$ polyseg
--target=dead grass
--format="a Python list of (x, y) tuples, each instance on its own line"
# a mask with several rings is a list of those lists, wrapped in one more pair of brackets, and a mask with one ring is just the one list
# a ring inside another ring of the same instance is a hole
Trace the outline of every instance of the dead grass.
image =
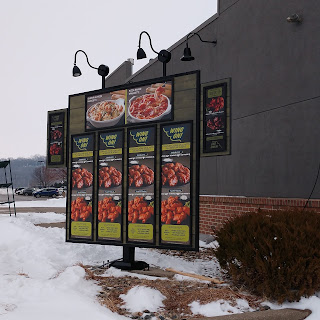
[(207, 283), (195, 281), (180, 281), (172, 279), (162, 280), (153, 280), (141, 279), (133, 276), (117, 277), (104, 277), (99, 275), (99, 270), (95, 270), (88, 266), (81, 265), (85, 270), (87, 275), (87, 279), (96, 281), (101, 288), (98, 298), (101, 304), (105, 306), (112, 311), (122, 315), (132, 316), (131, 313), (123, 308), (123, 301), (119, 296), (128, 292), (132, 287), (139, 286), (146, 286), (160, 291), (166, 298), (163, 302), (165, 307), (159, 312), (154, 314), (157, 316), (162, 315), (174, 315), (176, 319), (181, 319), (185, 317), (192, 318), (198, 318), (192, 315), (189, 305), (192, 301), (197, 301), (201, 304), (206, 304), (213, 301), (222, 300), (228, 301), (231, 305), (236, 305), (236, 299), (245, 299), (253, 309), (258, 309), (260, 302), (256, 297), (247, 294), (236, 288), (232, 288), (225, 285), (216, 285), (211, 283)]

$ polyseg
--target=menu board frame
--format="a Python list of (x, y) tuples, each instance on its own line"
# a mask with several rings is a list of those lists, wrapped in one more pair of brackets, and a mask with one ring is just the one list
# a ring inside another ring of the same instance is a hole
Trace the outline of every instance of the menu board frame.
[[(93, 213), (97, 215), (96, 220), (96, 232), (97, 242), (102, 244), (119, 245), (123, 245), (123, 230), (124, 226), (123, 224), (124, 218), (123, 220), (124, 210), (124, 194), (125, 190), (124, 183), (124, 159), (125, 153), (124, 149), (125, 133), (123, 129), (117, 128), (119, 129), (100, 131), (98, 133), (98, 145), (97, 164), (98, 162), (97, 169), (97, 177), (98, 183), (97, 188), (97, 192), (95, 192), (97, 195), (97, 204)], [(99, 166), (100, 156), (100, 143), (101, 135), (106, 134), (113, 134), (116, 133), (121, 133), (122, 139), (120, 144), (122, 149), (121, 172), (122, 177), (121, 188), (121, 208), (120, 219), (117, 220), (120, 221), (120, 240), (103, 239), (102, 237), (99, 237), (99, 221), (98, 217), (99, 213), (99, 195), (100, 197), (99, 190), (100, 190), (99, 183), (99, 172), (100, 164)]]
[[(202, 125), (201, 156), (210, 156), (227, 155), (231, 154), (231, 110), (231, 79), (224, 79), (208, 83), (202, 86)], [(210, 121), (210, 126), (206, 125), (208, 121)], [(210, 142), (211, 141), (212, 148), (209, 146)], [(218, 100), (222, 97), (222, 102)], [(211, 96), (207, 96), (209, 92)], [(211, 107), (207, 106), (211, 103)]]
[[(143, 125), (160, 123), (166, 121), (172, 121), (174, 118), (174, 77), (172, 76), (143, 81), (100, 90), (95, 93), (85, 94), (85, 131), (88, 132), (104, 130), (110, 130), (122, 127), (126, 127), (143, 126)], [(136, 119), (129, 113), (128, 108), (131, 99), (135, 98), (138, 99), (143, 96), (150, 96), (155, 93), (150, 91), (157, 88), (152, 87), (164, 83), (163, 91), (164, 91), (162, 95), (166, 97), (165, 101), (168, 101), (168, 106), (165, 112), (154, 120), (143, 119), (141, 120)], [(123, 106), (124, 110), (123, 115), (120, 115), (113, 120), (108, 121), (109, 123), (104, 125), (99, 121), (95, 121), (89, 118), (88, 114), (90, 109), (100, 102), (105, 101), (109, 102), (112, 101), (121, 101), (118, 105)], [(137, 97), (132, 95), (137, 94)], [(117, 118), (120, 118), (117, 123)]]
[[(129, 235), (129, 225), (130, 225), (128, 217), (129, 213), (129, 189), (130, 187), (127, 179), (126, 198), (127, 198), (126, 209), (127, 214), (126, 217), (126, 242), (128, 245), (143, 246), (147, 247), (149, 246), (154, 247), (156, 243), (156, 223), (157, 225), (156, 216), (157, 200), (156, 187), (157, 167), (156, 163), (157, 155), (157, 129), (156, 125), (150, 125), (144, 126), (140, 126), (136, 128), (128, 128), (127, 133), (127, 170), (128, 180), (130, 174), (129, 170), (130, 148), (130, 132), (134, 130), (139, 130), (144, 131), (151, 128), (154, 132), (153, 139), (154, 144), (153, 157), (153, 172), (154, 176), (153, 187), (153, 209), (154, 207), (153, 216), (153, 222), (152, 224), (153, 228), (152, 237), (152, 241), (149, 241), (140, 239), (134, 240), (130, 240)], [(144, 199), (141, 201), (145, 201), (150, 207), (150, 203)]]
[[(64, 167), (66, 163), (66, 139), (67, 133), (66, 131), (67, 109), (59, 109), (61, 110), (48, 111), (48, 126), (47, 130), (48, 134), (47, 141), (47, 167)], [(55, 155), (60, 156), (60, 161), (53, 161), (52, 158)], [(50, 154), (53, 152), (59, 152), (59, 154)], [(53, 125), (54, 121), (59, 122)], [(54, 119), (54, 117), (58, 117), (58, 119)]]
[[(162, 195), (163, 185), (162, 180), (160, 177), (159, 200), (159, 243), (160, 247), (176, 249), (181, 249), (181, 250), (192, 247), (193, 239), (192, 240), (193, 219), (195, 215), (193, 211), (194, 206), (196, 205), (198, 200), (197, 195), (193, 195), (194, 183), (198, 183), (198, 181), (194, 182), (193, 179), (194, 175), (193, 164), (194, 166), (193, 159), (194, 152), (193, 139), (193, 129), (194, 123), (193, 120), (181, 121), (169, 123), (165, 123), (160, 125), (160, 152), (161, 172), (162, 170), (163, 154), (164, 154), (162, 146), (163, 146), (163, 128), (165, 127), (172, 126), (170, 127), (182, 126), (186, 124), (190, 126), (189, 135), (190, 150), (189, 161), (189, 168), (190, 172), (189, 187), (189, 217), (185, 217), (188, 222), (189, 231), (188, 234), (188, 244), (180, 241), (166, 241), (162, 239), (162, 232), (163, 224), (161, 220), (162, 212), (161, 204), (162, 200)], [(181, 201), (179, 198), (176, 202), (182, 202), (185, 207), (187, 201)], [(181, 223), (174, 222), (178, 227), (183, 221), (179, 222)], [(195, 222), (197, 225), (197, 217), (195, 217)]]
[[(67, 216), (67, 219), (69, 219), (69, 225), (70, 227), (68, 233), (69, 239), (73, 242), (77, 242), (92, 243), (94, 236), (94, 228), (95, 222), (94, 224), (95, 219), (94, 215), (95, 201), (95, 194), (96, 192), (94, 184), (95, 178), (95, 135), (91, 133), (85, 133), (79, 134), (71, 135), (71, 155), (70, 153), (71, 161), (71, 174), (72, 172), (72, 161), (73, 157), (72, 156), (74, 152), (74, 146), (73, 142), (74, 138), (83, 137), (88, 137), (92, 139), (92, 150), (89, 150), (89, 152), (92, 152), (92, 183), (91, 188), (92, 186), (91, 203), (91, 222), (90, 220), (91, 226), (91, 236), (76, 236), (72, 235), (72, 222), (73, 222), (71, 209), (72, 205), (72, 192), (74, 188), (72, 186), (72, 177), (69, 181), (69, 185), (70, 199), (68, 199), (67, 205), (69, 209), (70, 215)], [(88, 201), (84, 199), (86, 202)], [(89, 205), (89, 203), (86, 204)]]
[[(67, 207), (66, 242), (122, 246), (123, 247), (132, 247), (165, 249), (199, 251), (199, 216), (198, 212), (199, 202), (199, 175), (200, 147), (201, 109), (201, 100), (200, 71), (191, 71), (184, 73), (178, 74), (167, 77), (161, 77), (113, 87), (75, 94), (69, 96), (67, 136), (67, 142), (68, 184), (70, 187), (70, 181), (72, 178), (71, 161), (71, 145), (73, 136), (91, 134), (95, 136), (94, 162), (95, 166), (94, 175), (93, 229), (93, 239), (82, 239), (70, 238), (70, 215), (71, 191), (69, 187), (67, 193)], [(191, 196), (192, 200), (192, 220), (190, 224), (190, 243), (168, 244), (161, 243), (160, 238), (160, 228), (161, 214), (160, 210), (161, 174), (161, 160), (160, 129), (163, 124), (171, 125), (173, 123), (183, 123), (185, 122), (193, 122), (192, 143), (192, 157), (190, 161), (193, 171)], [(89, 130), (85, 129), (86, 97), (114, 91), (142, 86), (146, 86), (153, 83), (168, 81), (172, 81), (173, 92), (172, 93), (172, 102), (174, 99), (174, 108), (172, 108), (172, 119), (162, 120), (141, 124), (126, 125), (117, 127)], [(146, 127), (156, 127), (156, 138), (154, 160), (156, 182), (154, 185), (155, 190), (154, 195), (154, 214), (153, 243), (143, 242), (137, 242), (128, 241), (127, 209), (128, 203), (127, 193), (128, 167), (128, 131), (137, 128), (143, 128)], [(122, 242), (117, 242), (98, 239), (98, 208), (99, 190), (98, 190), (99, 136), (102, 132), (116, 131), (119, 130), (124, 130), (123, 171), (123, 196), (124, 198), (122, 210)]]

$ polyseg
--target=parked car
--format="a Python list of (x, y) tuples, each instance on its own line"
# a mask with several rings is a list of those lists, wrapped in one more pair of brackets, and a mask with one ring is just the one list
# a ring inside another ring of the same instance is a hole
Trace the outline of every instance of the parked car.
[(37, 190), (34, 188), (26, 188), (22, 190), (22, 194), (26, 196), (28, 195), (29, 196), (33, 195), (33, 193)]
[(58, 190), (60, 194), (60, 195), (64, 195), (64, 197), (67, 191), (66, 187), (61, 187), (59, 188), (58, 189)]
[(20, 187), (15, 189), (15, 194), (20, 194), (21, 195), (23, 191), (25, 188), (26, 187)]
[(41, 197), (54, 197), (52, 198), (59, 196), (60, 194), (57, 188), (45, 188), (38, 190), (33, 193), (34, 197), (38, 198)]

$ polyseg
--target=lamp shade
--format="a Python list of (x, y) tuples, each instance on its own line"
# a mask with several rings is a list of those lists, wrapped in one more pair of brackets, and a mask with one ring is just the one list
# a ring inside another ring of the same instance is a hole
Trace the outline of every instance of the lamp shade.
[(143, 59), (146, 58), (146, 54), (144, 50), (143, 49), (139, 47), (138, 51), (137, 52), (137, 60)]
[(194, 58), (191, 54), (191, 49), (188, 47), (187, 47), (184, 49), (184, 53), (180, 60), (183, 61), (190, 61), (194, 60)]
[(76, 77), (81, 76), (82, 73), (81, 72), (79, 68), (75, 65), (74, 64), (73, 71), (73, 76)]

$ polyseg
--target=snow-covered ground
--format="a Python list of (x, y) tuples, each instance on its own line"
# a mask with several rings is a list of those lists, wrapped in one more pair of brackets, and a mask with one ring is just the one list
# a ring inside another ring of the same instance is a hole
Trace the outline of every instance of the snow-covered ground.
[[(122, 257), (122, 247), (65, 243), (65, 230), (57, 228), (43, 228), (33, 225), (37, 223), (44, 223), (65, 221), (65, 215), (51, 212), (45, 213), (31, 213), (18, 213), (17, 217), (1, 214), (0, 219), (0, 319), (13, 320), (71, 319), (84, 320), (89, 319), (128, 319), (123, 316), (113, 313), (105, 307), (100, 305), (96, 297), (100, 290), (99, 286), (91, 281), (85, 280), (85, 270), (77, 264), (101, 265), (104, 261), (117, 259)], [(205, 267), (213, 275), (219, 276), (219, 269), (216, 261), (194, 261), (190, 262), (174, 256), (164, 256), (156, 250), (142, 249), (136, 249), (136, 259), (145, 261), (151, 265), (166, 268), (172, 268), (182, 271), (200, 274)], [(161, 307), (164, 298), (159, 291), (147, 287), (137, 286), (121, 297), (125, 303), (124, 307), (135, 312), (146, 310), (155, 311)], [(239, 299), (236, 306), (231, 306), (225, 301), (218, 301), (205, 305), (201, 305), (195, 300), (191, 305), (191, 309), (194, 314), (200, 314), (204, 316), (211, 316), (242, 312), (250, 310), (247, 302)], [(309, 308), (313, 313), (307, 320), (320, 319), (320, 295), (306, 299), (302, 299), (299, 303), (285, 304), (281, 306), (272, 304), (272, 308), (289, 307), (304, 309)], [(104, 275), (122, 276), (127, 275), (127, 272), (111, 268)], [(66, 199), (44, 200), (46, 206), (54, 201), (53, 208)], [(40, 201), (26, 201), (31, 207), (35, 207)]]

